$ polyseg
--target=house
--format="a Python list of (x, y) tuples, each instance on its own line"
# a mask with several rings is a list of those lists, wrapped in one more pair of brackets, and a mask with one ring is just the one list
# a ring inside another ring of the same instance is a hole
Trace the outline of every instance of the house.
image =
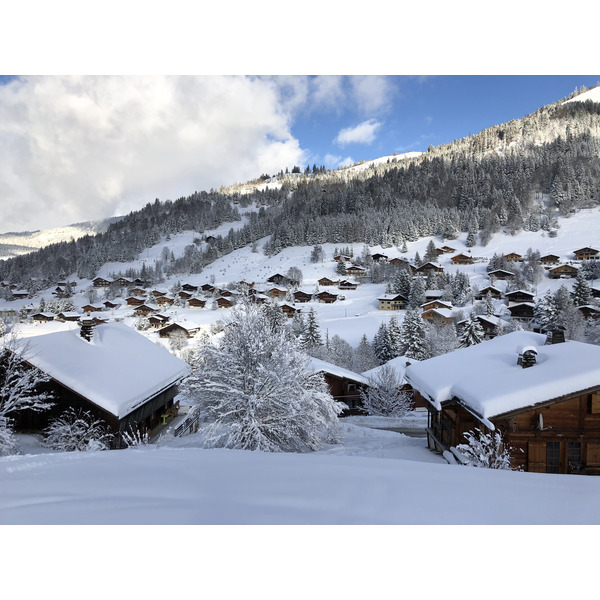
[(577, 308), (586, 319), (591, 319), (595, 320), (600, 318), (600, 308), (596, 306), (590, 305), (582, 305)]
[(524, 303), (534, 303), (534, 294), (528, 291), (524, 290), (513, 290), (505, 293), (505, 297), (508, 301), (508, 305), (509, 307), (515, 304)]
[(235, 304), (230, 299), (222, 297), (216, 298), (217, 306), (220, 309), (226, 308), (230, 308)]
[(326, 277), (323, 277), (317, 281), (320, 286), (325, 286), (325, 287), (329, 286), (333, 286), (338, 284), (338, 281), (334, 281)]
[(159, 297), (167, 295), (167, 292), (162, 291), (157, 289), (156, 289), (152, 291), (151, 294), (155, 299)]
[(473, 346), (410, 365), (406, 370), (405, 377), (416, 393), (428, 403), (428, 444), (430, 449), (440, 452), (466, 442), (464, 434), (477, 428), (485, 432), (498, 431), (511, 449), (511, 465), (532, 472), (600, 474), (600, 369), (600, 347), (579, 342), (565, 342), (546, 345), (546, 336), (532, 332), (518, 331)]
[(288, 304), (282, 304), (280, 307), (284, 314), (285, 314), (289, 317), (287, 318), (291, 318), (297, 313), (301, 313), (300, 309), (298, 309)]
[(522, 255), (519, 254), (514, 252), (512, 252), (505, 255), (505, 259), (510, 262), (522, 262)]
[(55, 394), (54, 405), (50, 410), (42, 412), (21, 411), (15, 415), (15, 426), (20, 429), (42, 430), (68, 407), (90, 411), (95, 417), (104, 421), (116, 436), (113, 443), (114, 447), (123, 446), (120, 434), (134, 428), (147, 432), (166, 420), (168, 410), (173, 409), (173, 400), (177, 393), (177, 384), (190, 372), (187, 364), (123, 323), (109, 323), (95, 326), (89, 320), (81, 330), (60, 331), (26, 338), (24, 342), (26, 362), (50, 376), (51, 380), (48, 386)]
[(389, 261), (389, 265), (390, 264), (396, 267), (403, 268), (409, 272), (410, 274), (414, 274), (416, 267), (408, 261), (404, 259), (398, 258), (394, 258)]
[(266, 294), (274, 298), (281, 298), (286, 296), (287, 295), (287, 291), (280, 288), (274, 287), (267, 291)]
[(427, 262), (419, 267), (414, 269), (414, 275), (427, 275), (432, 272), (439, 274), (443, 274), (444, 271), (442, 267), (431, 262)]
[(452, 303), (443, 301), (438, 299), (434, 299), (421, 304), (420, 308), (424, 311), (432, 309), (452, 309)]
[(290, 281), (290, 279), (284, 275), (280, 274), (281, 273), (276, 273), (267, 279), (267, 283), (272, 283), (278, 285), (289, 285)]
[(56, 318), (57, 320), (65, 322), (78, 322), (81, 316), (78, 312), (72, 311), (65, 311), (58, 314)]
[(462, 253), (460, 253), (450, 258), (452, 264), (459, 265), (463, 265), (472, 264), (473, 262), (473, 257)]
[(311, 301), (312, 299), (312, 295), (307, 293), (300, 290), (297, 291), (293, 293), (293, 297), (295, 302), (305, 303)]
[(98, 276), (92, 280), (92, 283), (94, 287), (109, 287), (114, 283), (113, 279), (100, 277)]
[(188, 292), (197, 292), (199, 287), (188, 283), (186, 283), (182, 285), (182, 290)]
[(546, 265), (554, 265), (559, 263), (559, 261), (560, 257), (556, 255), (550, 254), (539, 258), (541, 264)]
[(373, 380), (377, 381), (377, 379), (383, 368), (387, 368), (392, 370), (400, 383), (400, 389), (410, 396), (413, 401), (413, 408), (426, 408), (427, 403), (422, 399), (420, 397), (416, 403), (415, 400), (412, 388), (407, 382), (405, 378), (405, 372), (407, 367), (418, 360), (404, 356), (400, 356), (390, 360), (382, 365), (376, 367), (362, 373), (362, 376), (366, 378), (370, 381)]
[(400, 294), (386, 294), (377, 298), (379, 305), (379, 310), (400, 310), (405, 308), (407, 302), (407, 298)]
[(145, 289), (140, 287), (134, 287), (129, 290), (129, 294), (133, 296), (141, 296), (146, 297), (147, 293)]
[(211, 294), (215, 291), (215, 287), (213, 285), (209, 284), (204, 284), (199, 288), (205, 293)]
[(553, 279), (563, 278), (575, 278), (577, 275), (578, 269), (571, 265), (565, 264), (556, 267), (549, 270), (549, 277)]
[(343, 290), (356, 290), (359, 284), (345, 280), (341, 281), (337, 284), (338, 289)]
[(325, 291), (318, 293), (315, 297), (322, 303), (333, 303), (337, 300), (338, 296), (337, 294), (332, 294), (326, 291)]
[(102, 312), (104, 309), (103, 305), (86, 304), (82, 306), (82, 309), (83, 313), (100, 312)]
[(499, 280), (505, 280), (513, 278), (515, 276), (514, 272), (502, 269), (496, 269), (488, 272), (488, 277)]
[(373, 262), (387, 262), (388, 258), (388, 256), (384, 254), (380, 253), (376, 253), (371, 256)]
[(177, 292), (177, 296), (181, 299), (185, 300), (189, 300), (192, 296), (192, 293), (184, 290), (180, 290), (182, 291)]
[(135, 316), (147, 316), (154, 313), (158, 312), (159, 310), (158, 306), (155, 306), (147, 304), (142, 305), (138, 306), (133, 311)]
[(52, 321), (54, 321), (55, 317), (54, 313), (46, 312), (41, 312), (32, 315), (32, 320), (35, 322), (42, 323), (46, 323)]
[(180, 332), (186, 335), (187, 338), (192, 338), (200, 330), (200, 326), (186, 321), (177, 321), (163, 327), (158, 331), (159, 337), (164, 338), (169, 337), (176, 332)]
[(369, 382), (367, 378), (357, 373), (337, 366), (322, 360), (314, 358), (310, 358), (309, 366), (313, 372), (322, 374), (335, 401), (342, 402), (346, 406), (340, 416), (346, 416), (355, 414), (364, 414), (362, 408), (363, 404), (360, 395), (360, 390), (368, 388)]
[(174, 304), (174, 298), (171, 297), (166, 295), (160, 295), (162, 296), (157, 296), (155, 300), (158, 305), (158, 306), (162, 307), (166, 306), (170, 306)]
[(105, 309), (115, 309), (119, 307), (121, 305), (120, 304), (112, 302), (107, 300), (107, 301), (104, 302), (103, 305)]
[(204, 308), (206, 301), (198, 298), (193, 297), (188, 300), (188, 306), (191, 308)]
[(367, 273), (366, 269), (357, 265), (352, 265), (348, 267), (347, 267), (346, 271), (348, 275), (354, 276), (357, 277), (365, 277)]
[(159, 328), (164, 327), (167, 322), (169, 321), (169, 317), (158, 313), (154, 313), (148, 317), (148, 321), (151, 327), (155, 329)]
[(21, 290), (13, 289), (11, 292), (13, 301), (14, 300), (19, 299), (25, 299), (29, 297), (29, 292), (26, 290)]
[(596, 298), (600, 298), (600, 289), (598, 288), (592, 287), (590, 288), (592, 296), (592, 297)]
[(455, 249), (446, 245), (445, 245), (440, 248), (444, 253), (452, 253), (456, 251)]
[(596, 260), (600, 259), (600, 252), (594, 248), (586, 247), (574, 251), (574, 253), (576, 260)]
[(424, 296), (426, 300), (427, 301), (436, 300), (440, 300), (444, 295), (444, 290), (433, 290), (429, 289), (424, 292)]
[(508, 309), (513, 319), (520, 320), (531, 320), (534, 316), (534, 303), (528, 302), (522, 302), (524, 303), (519, 303), (508, 306)]
[(207, 235), (205, 238), (205, 241), (208, 243), (213, 243), (217, 241), (217, 239), (215, 236), (211, 235)]
[(421, 317), (424, 320), (431, 323), (439, 325), (447, 325), (453, 323), (453, 313), (452, 309), (444, 308), (434, 308), (422, 312)]
[(125, 299), (127, 306), (139, 306), (145, 303), (146, 300), (145, 297), (131, 296)]
[(335, 262), (339, 262), (341, 260), (345, 262), (351, 261), (352, 257), (346, 255), (340, 254), (338, 255), (336, 255), (333, 257)]
[(131, 280), (125, 277), (119, 277), (114, 281), (114, 285), (121, 287), (129, 287), (133, 285), (133, 280)]
[(502, 291), (499, 289), (491, 285), (482, 288), (477, 294), (473, 295), (476, 300), (483, 300), (487, 297), (488, 291), (493, 299), (498, 300), (502, 299)]

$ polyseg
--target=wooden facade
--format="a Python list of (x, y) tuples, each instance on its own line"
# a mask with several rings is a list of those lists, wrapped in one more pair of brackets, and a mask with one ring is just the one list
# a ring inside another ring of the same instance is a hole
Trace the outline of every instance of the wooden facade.
[(488, 272), (488, 277), (500, 280), (504, 280), (512, 278), (515, 276), (514, 272), (502, 269), (496, 269)]
[(192, 297), (188, 301), (188, 306), (191, 308), (204, 308), (206, 301), (201, 299)]
[(309, 294), (305, 292), (298, 290), (293, 295), (295, 303), (296, 302), (302, 303), (306, 303), (312, 300), (312, 294)]
[(544, 256), (540, 258), (540, 263), (544, 265), (556, 265), (559, 263), (560, 257), (556, 255), (550, 254)]
[(400, 310), (405, 308), (407, 302), (407, 298), (400, 294), (388, 294), (378, 298), (379, 306), (379, 310)]
[(523, 303), (530, 303), (534, 301), (534, 294), (525, 290), (513, 290), (515, 291), (506, 292), (505, 296), (508, 301), (509, 306), (516, 304)]
[(337, 294), (333, 294), (326, 291), (323, 291), (316, 295), (320, 303), (333, 303), (337, 300), (338, 296)]
[(326, 277), (322, 277), (322, 278), (318, 280), (318, 285), (326, 287), (330, 286), (334, 286), (338, 284), (338, 281), (334, 281)]
[(365, 268), (355, 265), (354, 265), (347, 267), (347, 271), (346, 269), (347, 274), (353, 276), (358, 277), (362, 277), (366, 276), (367, 272)]
[(486, 298), (488, 291), (493, 299), (498, 300), (502, 299), (502, 291), (495, 287), (490, 285), (483, 288), (478, 291), (480, 292), (473, 297), (478, 300), (482, 300)]
[(452, 257), (451, 257), (450, 261), (451, 259), (452, 264), (459, 265), (463, 265), (472, 264), (473, 260), (472, 256), (466, 255), (461, 253)]
[(522, 262), (522, 257), (519, 253), (512, 252), (505, 255), (505, 259), (510, 262)]
[(575, 258), (578, 260), (596, 260), (600, 259), (600, 252), (594, 248), (586, 247), (574, 251)]
[(571, 265), (565, 264), (567, 265), (561, 265), (549, 270), (549, 277), (553, 279), (564, 278), (575, 278), (577, 275), (578, 269)]
[(357, 289), (359, 284), (345, 280), (341, 281), (337, 284), (338, 289), (343, 290), (355, 290)]

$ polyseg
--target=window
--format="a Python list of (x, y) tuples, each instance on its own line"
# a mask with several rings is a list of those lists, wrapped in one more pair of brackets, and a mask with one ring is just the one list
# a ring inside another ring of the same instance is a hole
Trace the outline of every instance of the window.
[(581, 442), (568, 442), (567, 453), (568, 451), (568, 473), (576, 472), (581, 470)]
[(546, 473), (559, 473), (560, 442), (546, 442)]

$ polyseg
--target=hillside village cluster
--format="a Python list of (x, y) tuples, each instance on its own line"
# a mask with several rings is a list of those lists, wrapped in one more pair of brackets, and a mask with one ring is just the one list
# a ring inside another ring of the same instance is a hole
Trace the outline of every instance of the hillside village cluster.
[[(198, 319), (193, 315), (232, 308), (242, 296), (254, 304), (276, 305), (291, 319), (313, 314), (315, 304), (345, 303), (364, 284), (376, 291), (384, 285), (373, 285), (375, 267), (407, 274), (412, 288), (397, 294), (390, 276), (384, 294), (373, 294), (372, 305), (376, 310), (401, 315), (400, 311), (418, 312), (420, 319), (437, 327), (455, 326), (461, 341), (458, 350), (425, 360), (409, 351), (387, 363), (394, 368), (403, 391), (411, 397), (415, 407), (427, 411), (428, 446), (451, 462), (466, 462), (458, 448), (467, 433), (478, 428), (500, 432), (511, 453), (512, 468), (538, 472), (600, 474), (600, 370), (600, 347), (565, 340), (564, 329), (536, 322), (536, 294), (522, 285), (517, 266), (525, 257), (515, 252), (500, 256), (487, 269), (488, 282), (470, 295), (471, 306), (454, 306), (445, 289), (432, 289), (431, 282), (439, 282), (446, 264), (459, 273), (463, 267), (486, 261), (448, 246), (436, 247), (431, 242), (425, 259), (411, 261), (377, 252), (357, 261), (350, 253), (336, 252), (331, 259), (322, 258), (324, 275), (308, 286), (298, 269), (272, 274), (262, 282), (203, 283), (198, 275), (163, 291), (138, 278), (98, 276), (91, 281), (58, 281), (47, 290), (39, 292), (40, 302), (31, 302), (37, 296), (8, 282), (1, 282), (5, 302), (0, 307), (0, 316), (20, 329), (34, 351), (27, 361), (48, 375), (64, 404), (91, 410), (116, 433), (124, 434), (136, 427), (147, 436), (154, 436), (175, 420), (177, 436), (194, 431), (194, 424), (177, 401), (177, 387), (190, 371), (185, 362), (185, 349), (219, 331), (218, 318)], [(343, 403), (345, 415), (364, 413), (364, 394), (383, 365), (360, 373), (313, 357), (311, 367), (323, 375), (335, 400)], [(565, 257), (550, 254), (538, 258), (548, 279), (584, 279), (577, 275), (600, 259), (600, 251), (586, 246)], [(134, 359), (136, 376), (118, 391), (107, 386), (106, 372)], [(58, 410), (15, 416), (20, 429), (42, 430)], [(576, 307), (587, 321), (600, 318), (600, 289), (590, 285), (589, 301)], [(498, 394), (519, 380), (512, 402), (482, 401), (495, 375)], [(579, 377), (562, 377), (561, 382), (550, 383), (569, 364)], [(460, 364), (469, 374), (459, 375), (458, 363), (447, 370), (445, 361), (461, 359)], [(487, 384), (475, 389), (489, 365)], [(460, 386), (470, 380), (474, 389), (466, 391)], [(168, 340), (171, 352), (161, 344), (160, 339)]]

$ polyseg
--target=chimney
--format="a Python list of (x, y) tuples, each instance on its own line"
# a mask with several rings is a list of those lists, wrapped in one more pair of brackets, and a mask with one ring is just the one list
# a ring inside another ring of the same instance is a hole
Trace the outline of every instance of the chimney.
[(545, 344), (550, 345), (565, 342), (565, 327), (559, 325), (549, 324), (546, 328), (546, 340)]
[(524, 369), (535, 365), (537, 357), (537, 350), (532, 346), (523, 347), (519, 353), (517, 363), (519, 365)]
[(92, 340), (95, 324), (93, 320), (87, 312), (86, 315), (80, 319), (80, 336), (84, 339), (89, 342)]

